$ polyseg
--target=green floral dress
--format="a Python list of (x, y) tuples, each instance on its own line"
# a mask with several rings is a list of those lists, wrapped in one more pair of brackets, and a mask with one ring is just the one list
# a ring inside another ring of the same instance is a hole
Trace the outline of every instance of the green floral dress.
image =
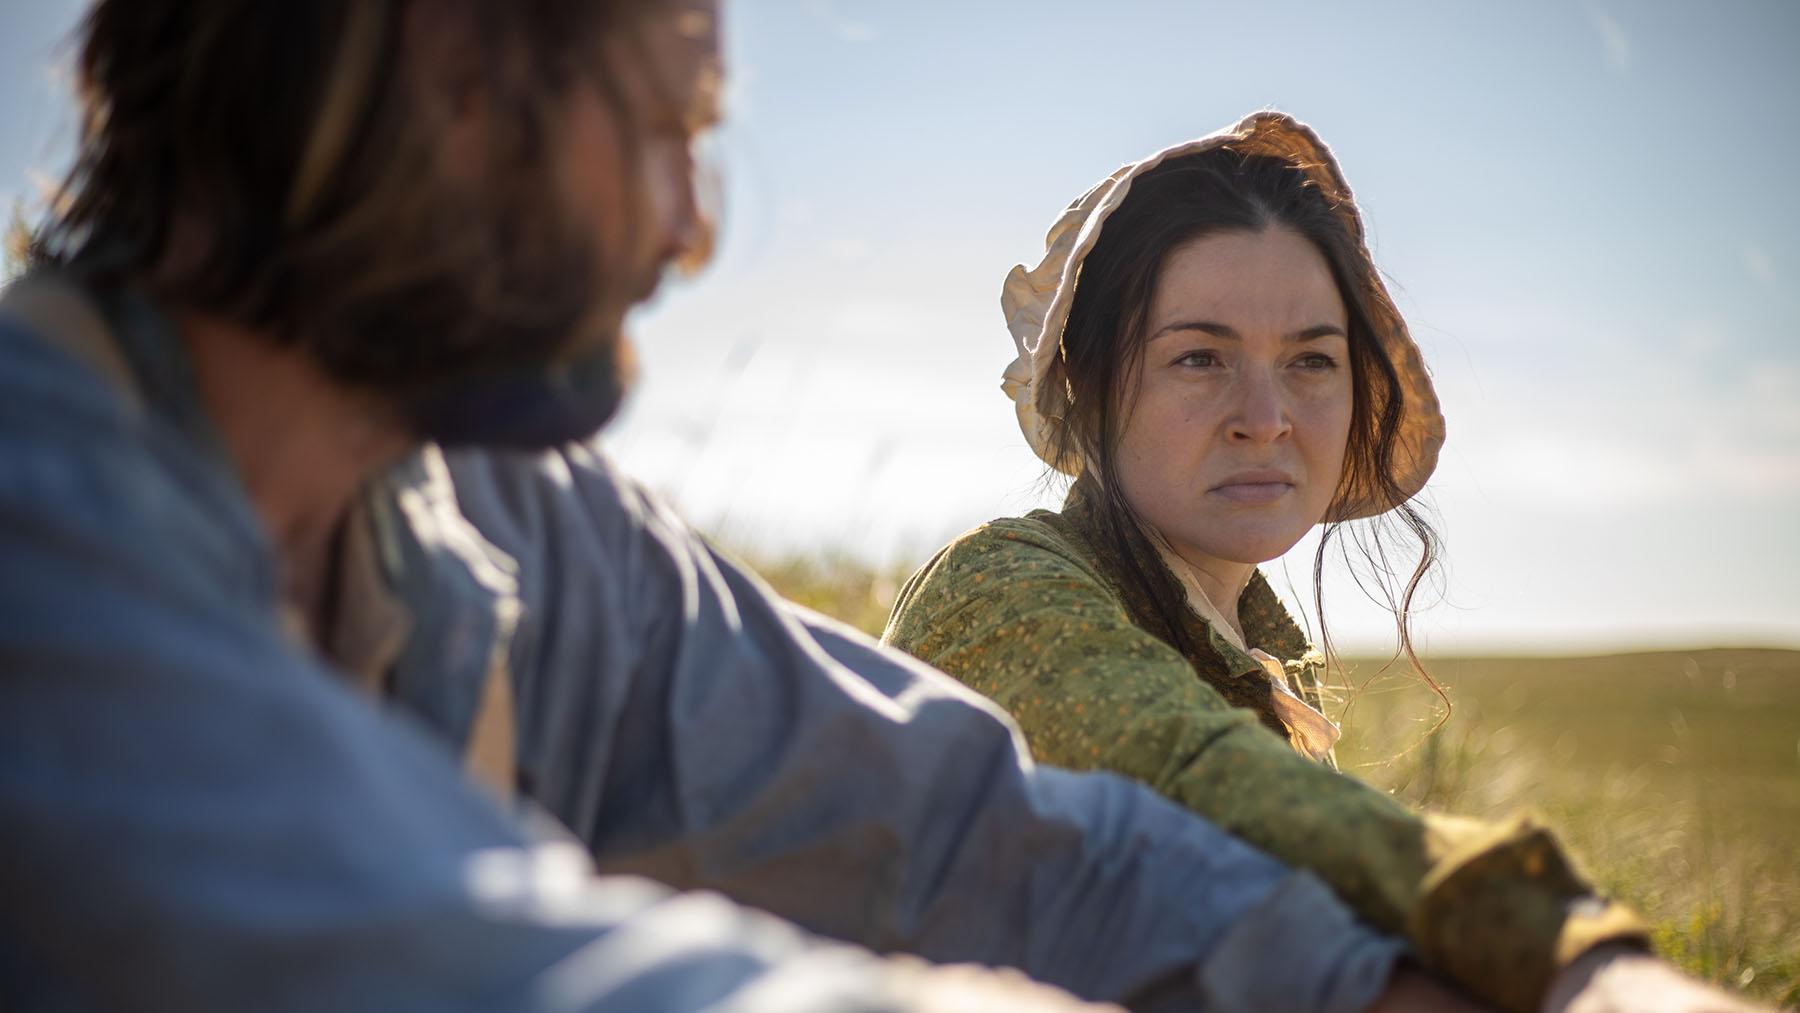
[[(883, 639), (949, 673), (1011, 711), (1040, 761), (1075, 769), (1106, 769), (1132, 777), (1289, 864), (1318, 874), (1370, 923), (1408, 937), (1422, 962), (1505, 1009), (1537, 1009), (1555, 971), (1598, 942), (1644, 939), (1643, 926), (1629, 910), (1594, 896), (1549, 834), (1525, 817), (1497, 824), (1413, 812), (1386, 794), (1294, 751), (1271, 702), (1272, 685), (1259, 663), (1185, 608), (1179, 638), (1152, 604), (1125, 587), (1123, 562), (1100, 535), (1096, 511), (1078, 482), (1063, 510), (995, 521), (959, 538), (936, 555), (903, 587)], [(1238, 602), (1246, 644), (1288, 662), (1289, 685), (1316, 706), (1318, 687), (1310, 646), (1259, 572)], [(1153, 549), (1139, 540), (1128, 547), (1141, 567), (1164, 567)], [(1172, 643), (1192, 645), (1185, 656)]]

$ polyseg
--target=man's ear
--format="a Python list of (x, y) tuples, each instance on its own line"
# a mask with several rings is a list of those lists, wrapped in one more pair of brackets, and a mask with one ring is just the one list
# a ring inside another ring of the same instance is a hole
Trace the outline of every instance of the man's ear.
[(476, 183), (484, 172), (492, 140), (493, 70), (479, 35), (479, 28), (470, 5), (439, 0), (413, 0), (407, 3), (401, 27), (401, 48), (403, 68), (417, 114), (428, 118), (429, 136), (436, 137), (438, 164), (452, 180)]

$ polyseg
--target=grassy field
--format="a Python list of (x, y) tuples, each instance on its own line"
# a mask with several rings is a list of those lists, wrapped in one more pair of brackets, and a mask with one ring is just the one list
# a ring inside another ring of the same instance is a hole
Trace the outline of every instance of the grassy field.
[[(1529, 808), (1539, 814), (1567, 840), (1592, 879), (1606, 892), (1627, 901), (1653, 923), (1660, 951), (1699, 976), (1783, 1005), (1800, 1004), (1800, 651), (1720, 649), (1591, 657), (1432, 658), (1427, 667), (1448, 688), (1455, 710), (1437, 734), (1426, 736), (1443, 709), (1410, 673), (1384, 673), (1351, 698), (1341, 756), (1346, 769), (1420, 806), (1491, 817)], [(1380, 669), (1367, 661), (1349, 665), (1353, 683)]]
[[(1345, 738), (1339, 750), (1345, 769), (1419, 806), (1485, 817), (1531, 809), (1559, 831), (1601, 889), (1630, 903), (1654, 925), (1659, 951), (1694, 973), (1780, 1005), (1800, 1005), (1800, 651), (1719, 649), (1587, 657), (1427, 658), (1430, 673), (1447, 688), (1455, 708), (1434, 734), (1444, 706), (1409, 669), (1354, 658), (1345, 662)], [(905, 571), (874, 571), (844, 556), (819, 559), (751, 559), (752, 564), (788, 597), (876, 633)]]

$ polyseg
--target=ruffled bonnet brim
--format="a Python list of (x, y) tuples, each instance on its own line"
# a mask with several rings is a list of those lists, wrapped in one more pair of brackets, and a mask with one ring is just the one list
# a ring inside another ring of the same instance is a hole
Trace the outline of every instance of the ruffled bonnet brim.
[(1376, 490), (1357, 490), (1326, 520), (1343, 520), (1376, 515), (1394, 507), (1422, 489), (1433, 470), (1446, 432), (1437, 397), (1422, 357), (1373, 264), (1353, 196), (1334, 157), (1309, 127), (1282, 113), (1265, 111), (1250, 115), (1226, 130), (1167, 148), (1116, 171), (1072, 204), (1048, 231), (1045, 258), (1032, 270), (1018, 264), (1006, 277), (1001, 302), (1018, 354), (1003, 374), (1002, 389), (1013, 402), (1022, 431), (1035, 452), (1048, 463), (1078, 475), (1082, 466), (1053, 460), (1067, 392), (1054, 373), (1083, 258), (1094, 246), (1106, 219), (1124, 202), (1134, 179), (1170, 159), (1226, 147), (1247, 154), (1275, 156), (1301, 167), (1331, 202), (1365, 262), (1365, 295), (1373, 329), (1397, 372), (1403, 401), (1393, 474), (1403, 496), (1393, 501)]

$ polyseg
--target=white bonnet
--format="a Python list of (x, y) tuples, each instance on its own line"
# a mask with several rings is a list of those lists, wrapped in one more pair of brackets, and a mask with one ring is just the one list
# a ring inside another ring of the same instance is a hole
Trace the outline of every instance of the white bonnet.
[[(1444, 420), (1424, 362), (1369, 256), (1360, 217), (1335, 159), (1310, 128), (1284, 114), (1267, 111), (1252, 114), (1224, 131), (1170, 147), (1119, 169), (1083, 195), (1059, 217), (1047, 235), (1045, 257), (1034, 269), (1016, 265), (1005, 280), (1001, 302), (1018, 354), (1003, 374), (1002, 389), (1014, 403), (1021, 429), (1035, 452), (1052, 466), (1057, 433), (1068, 398), (1057, 367), (1061, 343), (1084, 257), (1095, 245), (1104, 222), (1123, 202), (1135, 178), (1168, 160), (1228, 146), (1241, 153), (1277, 156), (1301, 167), (1328, 198), (1367, 263), (1365, 296), (1373, 329), (1398, 374), (1404, 403), (1396, 453), (1395, 479), (1407, 498), (1421, 490), (1434, 468), (1445, 434)], [(1328, 520), (1373, 516), (1397, 505), (1375, 490), (1361, 490)]]

